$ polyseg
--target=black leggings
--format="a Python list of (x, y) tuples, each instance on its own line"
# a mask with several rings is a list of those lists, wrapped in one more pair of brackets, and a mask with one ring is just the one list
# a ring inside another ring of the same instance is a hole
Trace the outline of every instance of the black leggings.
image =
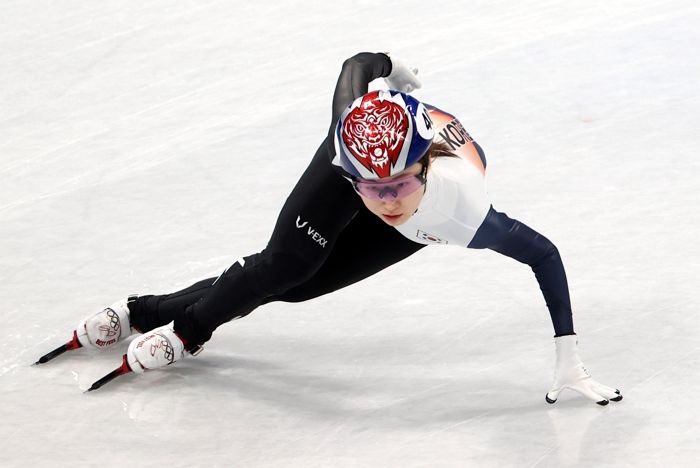
[(260, 305), (275, 301), (300, 302), (326, 294), (366, 278), (420, 250), (424, 245), (413, 242), (366, 210), (351, 185), (334, 171), (329, 161), (328, 144), (324, 141), (282, 208), (271, 237), (265, 249), (236, 262), (219, 277), (206, 279), (176, 293), (160, 296), (141, 296), (130, 306), (132, 325), (137, 329), (144, 332), (175, 320), (175, 331), (190, 345), (200, 344), (210, 339), (213, 331), (222, 324), (248, 314)]

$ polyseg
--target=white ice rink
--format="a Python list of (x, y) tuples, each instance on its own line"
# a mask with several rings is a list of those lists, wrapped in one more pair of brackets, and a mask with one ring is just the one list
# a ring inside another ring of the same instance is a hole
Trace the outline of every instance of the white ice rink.
[[(360, 1), (356, 2), (0, 0), (0, 467), (156, 466), (161, 467), (700, 467), (700, 322), (697, 315), (700, 268), (700, 6), (691, 0)], [(419, 69), (424, 86), (415, 96), (455, 114), (486, 151), (493, 206), (537, 229), (556, 243), (567, 266), (581, 357), (595, 379), (623, 390), (624, 401), (603, 408), (573, 393), (563, 393), (555, 406), (543, 401), (554, 371), (553, 328), (533, 274), (527, 267), (492, 252), (434, 246), (362, 283), (305, 304), (272, 304), (218, 330), (202, 354), (160, 371), (122, 377), (96, 392), (83, 394), (90, 383), (118, 365), (127, 345), (99, 354), (80, 349), (42, 366), (30, 366), (41, 355), (67, 341), (80, 318), (130, 293), (165, 293), (215, 275), (237, 258), (263, 249), (282, 203), (328, 129), (332, 91), (343, 60), (357, 52), (387, 50)]]

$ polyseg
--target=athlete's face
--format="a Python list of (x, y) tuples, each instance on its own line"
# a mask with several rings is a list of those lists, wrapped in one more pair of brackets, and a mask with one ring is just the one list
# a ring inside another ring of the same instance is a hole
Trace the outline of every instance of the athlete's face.
[[(398, 226), (406, 222), (416, 211), (424, 195), (424, 186), (420, 186), (417, 190), (401, 198), (396, 198), (390, 195), (386, 196), (380, 200), (359, 195), (369, 211), (376, 215), (386, 223), (392, 226)], [(380, 179), (382, 182), (400, 178), (409, 175), (418, 176), (422, 170), (422, 164), (417, 162), (402, 172), (392, 177)]]

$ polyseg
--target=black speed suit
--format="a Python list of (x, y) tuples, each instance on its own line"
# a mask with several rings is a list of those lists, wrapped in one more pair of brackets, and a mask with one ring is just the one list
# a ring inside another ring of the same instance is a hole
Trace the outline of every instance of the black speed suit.
[[(173, 294), (158, 296), (142, 296), (130, 304), (132, 326), (144, 332), (175, 320), (175, 332), (185, 340), (188, 348), (207, 341), (218, 326), (233, 319), (245, 316), (262, 304), (275, 301), (299, 302), (323, 295), (359, 281), (411, 255), (425, 246), (408, 239), (366, 209), (350, 184), (335, 171), (330, 161), (334, 154), (333, 135), (336, 122), (342, 112), (354, 99), (367, 93), (369, 83), (376, 78), (387, 76), (391, 70), (391, 62), (385, 54), (360, 53), (344, 62), (334, 93), (332, 118), (328, 134), (282, 208), (269, 242), (263, 251), (240, 259), (217, 278), (209, 278)], [(556, 335), (573, 334), (573, 327), (566, 275), (556, 247), (547, 239), (525, 225), (491, 209), (468, 247), (490, 249), (529, 265), (535, 274), (550, 312)], [(372, 243), (357, 241), (368, 237), (371, 232)]]
[[(233, 319), (247, 315), (259, 305), (274, 301), (300, 302), (331, 292), (367, 277), (403, 259), (425, 246), (409, 240), (365, 209), (351, 185), (334, 170), (330, 162), (333, 153), (333, 133), (337, 120), (344, 109), (356, 98), (366, 94), (370, 81), (390, 74), (391, 62), (385, 54), (360, 53), (344, 62), (334, 93), (332, 119), (328, 134), (283, 206), (268, 244), (264, 250), (235, 263), (218, 278), (205, 279), (180, 292), (163, 296), (142, 296), (130, 305), (132, 325), (139, 330), (146, 331), (175, 320), (175, 331), (191, 345), (206, 342), (218, 326)], [(372, 243), (357, 244), (357, 239), (366, 237), (371, 231)]]

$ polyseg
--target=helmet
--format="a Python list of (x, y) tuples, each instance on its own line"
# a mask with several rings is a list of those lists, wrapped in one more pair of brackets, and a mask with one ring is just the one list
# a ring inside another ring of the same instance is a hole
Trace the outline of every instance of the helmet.
[(433, 123), (424, 105), (414, 98), (404, 93), (392, 90), (370, 92), (354, 100), (341, 115), (335, 129), (335, 157), (332, 163), (341, 167), (347, 176), (368, 180), (389, 177), (401, 172), (421, 159), (431, 145), (434, 135)]

